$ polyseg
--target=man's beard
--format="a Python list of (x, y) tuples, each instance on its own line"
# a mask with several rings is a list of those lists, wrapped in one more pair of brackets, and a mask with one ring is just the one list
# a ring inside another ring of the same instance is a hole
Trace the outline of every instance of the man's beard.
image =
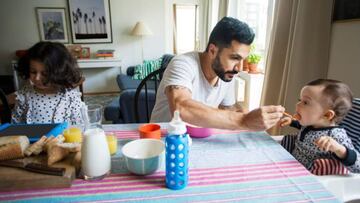
[(225, 78), (226, 73), (227, 74), (236, 74), (239, 72), (235, 70), (231, 71), (227, 71), (225, 72), (223, 67), (220, 61), (220, 58), (218, 53), (214, 61), (211, 66), (212, 66), (212, 68), (218, 77), (225, 82), (229, 82), (233, 79), (231, 78), (226, 79), (228, 78)]

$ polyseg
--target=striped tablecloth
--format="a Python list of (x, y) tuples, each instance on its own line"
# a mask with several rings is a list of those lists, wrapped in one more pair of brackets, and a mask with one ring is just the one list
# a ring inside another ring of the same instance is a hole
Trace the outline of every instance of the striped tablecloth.
[[(71, 188), (40, 190), (27, 190), (8, 192), (0, 192), (0, 202), (7, 201), (34, 202), (162, 202), (340, 202), (330, 193), (300, 164), (278, 144), (265, 133), (261, 132), (247, 132), (214, 130), (213, 135), (203, 139), (193, 139), (193, 144), (190, 150), (190, 167), (189, 172), (190, 176), (189, 185), (185, 189), (177, 191), (170, 190), (165, 187), (164, 165), (157, 173), (147, 176), (137, 176), (128, 173), (120, 150), (112, 159), (112, 174), (101, 181), (91, 182), (78, 179), (74, 181)], [(108, 125), (104, 127), (106, 131), (115, 133), (119, 140), (120, 148), (128, 141), (140, 138), (136, 130), (137, 125)]]

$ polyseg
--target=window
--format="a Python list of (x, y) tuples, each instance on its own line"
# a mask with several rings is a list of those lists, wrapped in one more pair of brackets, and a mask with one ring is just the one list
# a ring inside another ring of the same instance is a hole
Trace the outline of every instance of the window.
[(260, 62), (260, 67), (263, 69), (265, 66), (265, 60), (266, 47), (268, 42), (270, 22), (272, 21), (272, 16), (273, 12), (272, 12), (274, 0), (230, 0), (229, 11), (229, 15), (247, 23), (254, 31), (256, 35), (254, 40), (255, 50), (262, 56), (262, 60)]
[[(229, 7), (228, 11), (230, 16), (237, 18), (242, 21), (247, 23), (254, 31), (256, 35), (253, 44), (255, 48), (255, 52), (261, 55), (262, 59), (258, 66), (261, 72), (265, 72), (265, 60), (267, 45), (269, 39), (270, 33), (270, 28), (273, 17), (273, 5), (275, 0), (229, 0)], [(264, 76), (263, 74), (249, 74), (242, 71), (239, 75), (240, 80), (235, 80), (237, 89), (235, 90), (237, 95), (246, 94), (242, 97), (238, 97), (237, 99), (242, 105), (244, 109), (250, 110), (259, 107), (261, 99)]]
[(197, 5), (182, 5), (174, 4), (173, 8), (174, 10), (174, 53), (179, 54), (191, 51), (198, 50), (199, 45), (198, 22), (198, 16), (199, 14)]

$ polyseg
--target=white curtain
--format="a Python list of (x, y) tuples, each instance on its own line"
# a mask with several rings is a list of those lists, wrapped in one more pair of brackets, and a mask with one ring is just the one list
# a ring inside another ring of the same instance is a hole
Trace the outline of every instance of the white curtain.
[(221, 20), (223, 17), (228, 16), (229, 0), (219, 0), (218, 18), (218, 20)]
[[(295, 107), (301, 88), (309, 81), (319, 78), (326, 78), (328, 66), (331, 28), (331, 17), (333, 4), (333, 0), (276, 0), (275, 5), (273, 26), (270, 39), (268, 52), (264, 85), (262, 100), (262, 105), (279, 104), (284, 106), (288, 112), (292, 113), (295, 111)], [(279, 134), (279, 129), (275, 128), (268, 132), (272, 134)], [(290, 129), (282, 129), (280, 133), (287, 133)]]
[(200, 15), (199, 20), (200, 24), (199, 33), (200, 47), (200, 51), (204, 51), (206, 48), (208, 41), (208, 39), (213, 28), (219, 20), (225, 16), (228, 16), (229, 2), (229, 0), (201, 0), (200, 3)]
[(199, 27), (199, 35), (200, 47), (199, 45), (200, 51), (204, 51), (206, 48), (209, 36), (211, 32), (212, 27), (211, 23), (212, 7), (212, 0), (203, 0), (201, 1), (200, 2), (200, 9), (199, 22), (200, 22)]

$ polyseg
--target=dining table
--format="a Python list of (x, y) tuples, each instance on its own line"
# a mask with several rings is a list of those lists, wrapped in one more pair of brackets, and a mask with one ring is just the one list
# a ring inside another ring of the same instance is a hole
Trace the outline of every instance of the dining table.
[[(167, 188), (165, 184), (165, 163), (153, 174), (144, 176), (132, 174), (127, 170), (125, 159), (121, 152), (121, 148), (128, 142), (136, 139), (140, 139), (138, 130), (139, 124), (107, 124), (102, 127), (108, 133), (113, 133), (118, 139), (118, 148), (117, 153), (111, 157), (111, 174), (101, 180), (95, 181), (86, 181), (82, 179), (75, 179), (70, 188), (34, 189), (0, 192), (0, 202), (207, 202), (303, 202), (341, 202), (331, 193), (308, 171), (278, 143), (265, 132), (258, 132), (212, 129), (211, 136), (204, 138), (192, 138), (192, 144), (189, 149), (189, 183), (183, 190), (172, 190)], [(168, 123), (160, 123), (162, 131), (162, 140), (166, 136)]]

